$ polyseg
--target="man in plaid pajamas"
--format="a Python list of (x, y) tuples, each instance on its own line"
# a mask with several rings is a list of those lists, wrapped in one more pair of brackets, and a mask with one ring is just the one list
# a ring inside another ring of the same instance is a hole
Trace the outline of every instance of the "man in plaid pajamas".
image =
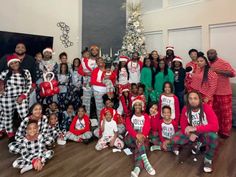
[(38, 171), (42, 170), (42, 168), (47, 159), (51, 159), (53, 155), (53, 151), (49, 150), (46, 149), (44, 139), (42, 135), (38, 133), (38, 122), (34, 120), (30, 120), (28, 124), (25, 137), (23, 139), (22, 144), (21, 157), (17, 158), (13, 163), (13, 167), (16, 168), (20, 168), (21, 170), (20, 172), (21, 174), (25, 172), (34, 168), (34, 169)]
[[(170, 144), (175, 146), (178, 145), (184, 145), (190, 142), (195, 143), (201, 142), (207, 148), (204, 161), (204, 172), (212, 172), (212, 162), (216, 148), (218, 144), (218, 137), (217, 132), (219, 128), (218, 121), (217, 117), (213, 110), (210, 106), (206, 104), (202, 104), (202, 100), (199, 93), (194, 91), (190, 91), (187, 96), (187, 106), (183, 107), (180, 124), (182, 129), (176, 133), (172, 138)], [(195, 154), (197, 150), (195, 145), (191, 153)]]
[(29, 71), (21, 69), (20, 64), (20, 59), (15, 55), (9, 55), (7, 58), (9, 69), (5, 71), (3, 71), (0, 75), (0, 80), (4, 81), (4, 89), (1, 94), (0, 105), (2, 111), (2, 115), (0, 119), (0, 134), (2, 135), (5, 130), (8, 135), (10, 143), (12, 141), (13, 141), (14, 134), (13, 129), (13, 118), (14, 110), (16, 109), (18, 113), (21, 118), (22, 119), (27, 116), (29, 107), (29, 96), (32, 85), (32, 81), (31, 76)]
[(234, 77), (236, 76), (236, 72), (235, 71), (229, 63), (222, 59), (217, 56), (217, 54), (216, 50), (212, 49), (210, 49), (207, 53), (207, 55), (211, 65), (211, 68), (218, 76), (217, 86), (216, 91), (214, 95), (213, 108), (218, 118), (220, 128), (219, 131), (219, 135), (224, 138), (225, 138), (229, 137), (232, 126), (232, 91), (230, 82), (230, 78)]
[[(26, 129), (29, 122), (29, 121), (34, 120), (32, 116), (28, 116), (30, 117), (26, 117), (21, 123), (21, 124), (16, 133), (15, 138), (16, 141), (13, 142), (8, 145), (9, 151), (11, 153), (17, 154), (21, 153), (23, 141), (26, 134)], [(46, 116), (42, 116), (42, 118), (38, 120), (37, 119), (39, 129), (39, 133), (45, 136), (47, 135), (48, 125), (48, 120)]]

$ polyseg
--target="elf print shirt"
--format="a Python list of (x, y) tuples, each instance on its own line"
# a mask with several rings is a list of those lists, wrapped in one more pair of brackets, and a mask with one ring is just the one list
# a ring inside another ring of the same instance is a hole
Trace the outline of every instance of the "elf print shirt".
[[(191, 113), (192, 115), (192, 126), (195, 127), (201, 125), (207, 125), (208, 123), (206, 118), (206, 114), (204, 112), (204, 116), (202, 120), (202, 124), (200, 121), (200, 110), (196, 112), (192, 111)], [(188, 122), (190, 125), (190, 117), (189, 116), (191, 115), (188, 115)]]
[(134, 130), (138, 132), (142, 132), (143, 126), (144, 126), (144, 122), (145, 120), (144, 115), (143, 115), (139, 117), (138, 117), (135, 115), (133, 115), (131, 119), (131, 121), (133, 125)]
[(162, 131), (162, 137), (167, 139), (171, 139), (174, 134), (175, 134), (175, 130), (173, 124), (167, 124), (163, 122), (161, 125)]

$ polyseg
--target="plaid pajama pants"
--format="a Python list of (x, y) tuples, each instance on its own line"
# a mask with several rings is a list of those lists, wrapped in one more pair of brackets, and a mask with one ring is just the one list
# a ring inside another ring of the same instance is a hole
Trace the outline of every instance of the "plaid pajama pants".
[(131, 136), (128, 134), (126, 135), (124, 140), (126, 145), (131, 149), (134, 155), (134, 159), (135, 163), (134, 167), (138, 167), (142, 170), (144, 167), (143, 161), (141, 155), (146, 154), (146, 150), (148, 149), (148, 140), (145, 141), (144, 144), (137, 144), (136, 139)]
[(219, 126), (219, 133), (225, 135), (229, 137), (232, 126), (232, 95), (215, 95), (214, 98), (213, 106), (213, 110), (214, 110), (218, 118)]
[(0, 118), (0, 131), (4, 130), (8, 133), (13, 133), (13, 120), (14, 110), (16, 109), (18, 113), (21, 118), (22, 119), (26, 117), (28, 113), (29, 107), (29, 101), (28, 99), (24, 99), (21, 104), (16, 103), (17, 97), (3, 96), (1, 97), (0, 98), (0, 103), (2, 111), (2, 115)]
[[(110, 143), (113, 137), (109, 136), (107, 137), (103, 137), (99, 139), (95, 147), (95, 149), (99, 151), (100, 150), (107, 148), (109, 143)], [(114, 143), (114, 147), (119, 148), (117, 149), (122, 149), (124, 147), (124, 143), (120, 138), (116, 138), (115, 142)]]
[(158, 133), (158, 131), (150, 131), (149, 140), (153, 145), (160, 145), (160, 139)]
[(84, 133), (85, 134), (77, 135), (73, 134), (73, 133), (69, 131), (65, 134), (65, 138), (68, 140), (71, 140), (77, 142), (81, 141), (79, 140), (83, 140), (90, 139), (92, 136), (92, 132), (89, 131)]
[[(32, 165), (32, 159), (27, 159), (23, 157), (20, 157), (16, 159), (13, 163), (13, 167), (15, 168), (19, 168), (21, 169), (28, 166)], [(47, 161), (45, 160), (51, 159), (53, 156), (54, 152), (52, 150), (48, 150), (43, 152), (41, 162), (44, 163)], [(38, 156), (38, 154), (35, 154), (34, 157), (37, 158)]]
[[(214, 160), (213, 159), (218, 143), (218, 135), (216, 133), (212, 132), (207, 132), (209, 133), (205, 133), (197, 134), (199, 138), (196, 140), (199, 141), (204, 145), (202, 146), (206, 146), (206, 152), (205, 157), (210, 160)], [(171, 141), (171, 145), (175, 146), (177, 145), (181, 146), (182, 145), (186, 145), (184, 144), (190, 143), (189, 137), (182, 133), (182, 131), (180, 130), (172, 137)]]
[(103, 92), (100, 92), (94, 91), (95, 102), (96, 104), (96, 109), (98, 120), (99, 123), (100, 121), (100, 113), (101, 111), (104, 107), (103, 100), (102, 96), (106, 93)]

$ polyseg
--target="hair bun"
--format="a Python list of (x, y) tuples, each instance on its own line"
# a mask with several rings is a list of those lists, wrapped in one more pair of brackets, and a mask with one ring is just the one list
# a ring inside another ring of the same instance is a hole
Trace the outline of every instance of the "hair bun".
[(204, 53), (200, 51), (199, 53), (198, 51), (198, 57), (204, 57)]

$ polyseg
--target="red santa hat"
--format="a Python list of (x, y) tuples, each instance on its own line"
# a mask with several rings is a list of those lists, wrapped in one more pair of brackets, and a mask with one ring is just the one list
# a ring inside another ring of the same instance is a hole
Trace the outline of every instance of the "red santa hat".
[(166, 52), (168, 50), (170, 50), (174, 51), (174, 47), (172, 46), (167, 46), (166, 48)]
[(129, 86), (124, 86), (120, 89), (123, 89), (121, 91), (122, 93), (126, 91), (130, 92), (128, 91), (130, 91)]
[(51, 54), (55, 54), (53, 50), (54, 49), (47, 47), (49, 48), (45, 48), (43, 51), (43, 55), (45, 52), (50, 52)]
[(177, 61), (182, 63), (183, 62), (181, 57), (177, 56), (171, 61), (173, 62)]
[(144, 111), (145, 105), (144, 101), (141, 96), (138, 96), (133, 100), (132, 105), (133, 108), (136, 103), (141, 103), (142, 107), (143, 112)]
[(125, 61), (123, 62), (128, 62), (129, 61), (129, 57), (125, 56), (120, 56), (119, 59), (120, 62)]
[(10, 63), (13, 62), (20, 62), (20, 60), (17, 55), (14, 54), (12, 55), (7, 56), (7, 65), (9, 68)]
[(105, 116), (107, 112), (111, 112), (110, 113), (113, 117), (113, 108), (105, 108)]

